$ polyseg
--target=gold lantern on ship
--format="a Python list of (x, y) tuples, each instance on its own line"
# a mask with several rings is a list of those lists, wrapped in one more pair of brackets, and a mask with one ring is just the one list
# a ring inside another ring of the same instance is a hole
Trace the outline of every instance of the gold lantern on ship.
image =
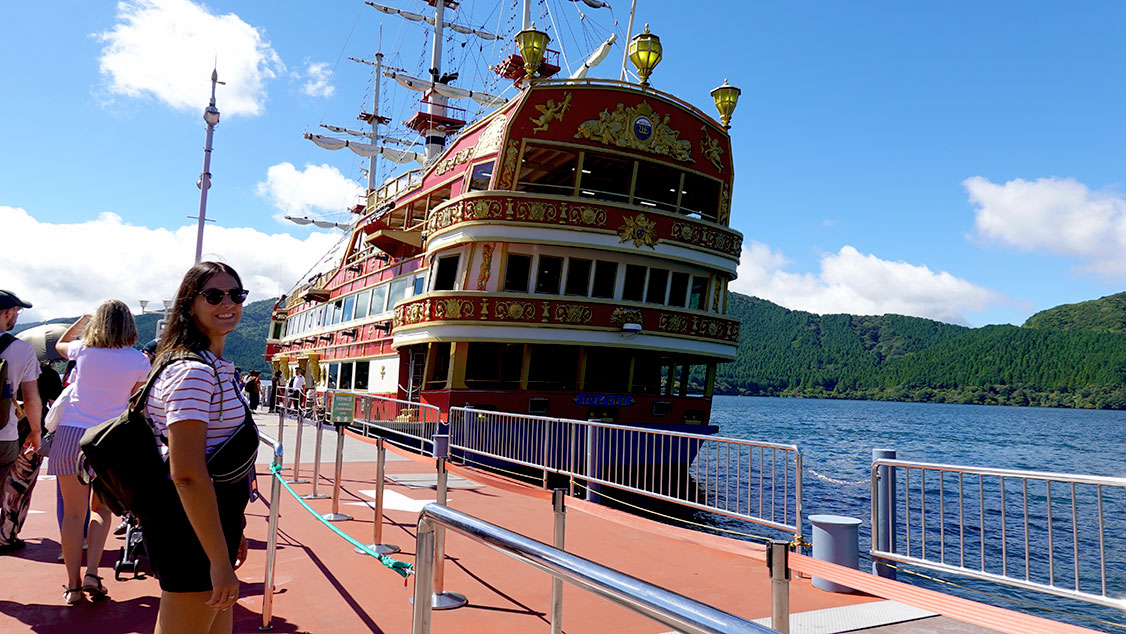
[(730, 128), (730, 124), (731, 116), (737, 105), (738, 100), (741, 93), (741, 89), (729, 85), (726, 78), (722, 86), (712, 89), (711, 94), (717, 109), (721, 117), (721, 121), (725, 128)]
[(535, 74), (542, 62), (550, 39), (547, 33), (535, 29), (534, 27), (518, 32), (515, 37), (517, 46), (524, 63), (525, 77), (529, 79)]
[(647, 23), (643, 32), (635, 36), (629, 43), (628, 52), (630, 61), (636, 66), (641, 86), (648, 86), (648, 79), (654, 69), (662, 58), (662, 47), (659, 37), (650, 33)]

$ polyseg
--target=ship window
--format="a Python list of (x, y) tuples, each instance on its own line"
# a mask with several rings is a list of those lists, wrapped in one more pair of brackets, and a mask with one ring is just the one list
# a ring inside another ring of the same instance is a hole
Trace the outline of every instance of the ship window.
[(618, 264), (615, 262), (600, 260), (596, 262), (594, 276), (591, 293), (591, 297), (612, 299), (614, 296)]
[(628, 202), (630, 197), (634, 162), (614, 157), (587, 153), (584, 158), (581, 177), (579, 184), (579, 194), (584, 197), (616, 202)]
[(332, 326), (340, 322), (343, 310), (343, 302), (339, 300), (333, 303), (333, 308), (331, 322)]
[(418, 276), (413, 281), (413, 290), (412, 295), (418, 295), (424, 292), (425, 284), (425, 276)]
[(348, 390), (352, 389), (352, 381), (354, 364), (350, 362), (341, 364), (340, 374), (338, 388), (341, 389)]
[(273, 334), (272, 339), (280, 339), (282, 336), (283, 322), (275, 322), (273, 325)]
[(678, 192), (680, 188), (682, 172), (671, 167), (644, 161), (639, 161), (637, 179), (634, 194), (634, 200), (635, 204), (668, 211), (675, 211), (677, 207)]
[(328, 365), (328, 375), (326, 384), (328, 388), (336, 388), (340, 370), (340, 364), (336, 363)]
[(365, 290), (356, 295), (355, 318), (359, 319), (367, 316), (369, 312), (370, 298), (371, 294), (371, 290)]
[(585, 376), (584, 384), (582, 389), (593, 392), (608, 392), (623, 391), (627, 389), (630, 361), (630, 356), (622, 354), (620, 350), (612, 348), (588, 347), (587, 352)]
[(690, 276), (686, 273), (672, 273), (668, 302), (670, 306), (684, 307), (686, 302), (688, 282)]
[(432, 289), (438, 291), (445, 290), (455, 290), (456, 281), (459, 264), (460, 255), (453, 255), (439, 258), (435, 273), (433, 285)]
[(437, 389), (446, 388), (450, 363), (451, 344), (445, 343), (438, 343), (432, 345), (430, 349), (430, 375), (425, 384), (426, 389)]
[(685, 172), (683, 190), (680, 201), (680, 213), (714, 222), (718, 211), (721, 185), (719, 181), (700, 175)]
[(481, 342), (469, 342), (468, 347), (465, 382), (468, 387), (487, 389), (508, 389), (519, 388), (523, 361), (524, 344), (512, 344)]
[(635, 357), (632, 389), (633, 393), (657, 395), (661, 393), (663, 381), (663, 372), (662, 360), (659, 354), (640, 352)]
[(343, 305), (343, 312), (341, 321), (346, 322), (352, 320), (354, 316), (355, 301), (356, 299), (355, 295), (350, 295), (345, 298)]
[(542, 294), (559, 294), (562, 271), (563, 259), (559, 257), (540, 256), (538, 266), (535, 287), (535, 292)]
[(393, 308), (396, 303), (406, 298), (409, 291), (413, 283), (413, 277), (400, 277), (390, 283), (389, 288), (388, 307)]
[(642, 301), (644, 296), (645, 289), (646, 267), (638, 265), (626, 265), (625, 276), (622, 293), (622, 299), (629, 301)]
[(386, 309), (386, 302), (388, 289), (388, 285), (381, 285), (372, 289), (371, 304), (371, 314), (378, 314), (384, 312)]
[(516, 189), (518, 191), (563, 195), (571, 195), (574, 189), (575, 175), (577, 163), (577, 154), (571, 150), (528, 144), (524, 150), (523, 159)]
[(531, 261), (531, 257), (527, 255), (517, 254), (509, 254), (507, 258), (503, 290), (512, 292), (527, 293), (528, 289), (528, 281)]
[(586, 296), (588, 292), (592, 262), (590, 260), (577, 258), (570, 258), (568, 262), (565, 289), (564, 293), (567, 295), (578, 296)]
[(355, 367), (353, 390), (367, 390), (370, 365), (370, 362), (366, 361), (357, 361)]
[(666, 290), (669, 272), (665, 269), (651, 268), (649, 271), (649, 277), (647, 285), (645, 302), (655, 304), (665, 304)]
[(469, 182), (469, 191), (488, 190), (493, 171), (494, 165), (493, 161), (481, 163), (473, 166)]
[(704, 309), (705, 296), (707, 285), (707, 277), (693, 276), (692, 280), (690, 300), (688, 308), (695, 309)]
[(577, 389), (579, 354), (579, 346), (555, 345), (531, 345), (529, 365), (528, 390), (573, 390)]

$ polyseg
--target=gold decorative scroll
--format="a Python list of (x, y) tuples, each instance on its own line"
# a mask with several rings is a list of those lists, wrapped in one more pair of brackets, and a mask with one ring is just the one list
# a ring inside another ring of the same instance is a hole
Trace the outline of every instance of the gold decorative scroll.
[(615, 308), (610, 317), (611, 323), (620, 326), (626, 323), (635, 323), (643, 325), (643, 316), (640, 310), (636, 310), (619, 308)]
[(554, 318), (556, 322), (560, 322), (574, 324), (590, 323), (593, 316), (592, 309), (588, 306), (577, 304), (556, 304)]
[(684, 162), (695, 163), (691, 156), (692, 144), (688, 141), (679, 139), (679, 131), (672, 128), (669, 124), (669, 115), (660, 116), (646, 101), (641, 101), (637, 106), (627, 107), (621, 103), (617, 104), (617, 109), (612, 113), (607, 110), (601, 112), (598, 119), (585, 121), (578, 128), (574, 138), (581, 138), (616, 147), (634, 149), (665, 156)]
[(640, 213), (633, 217), (625, 217), (623, 225), (618, 228), (618, 234), (622, 243), (632, 241), (635, 247), (647, 246), (654, 248), (659, 239), (656, 234), (656, 222), (649, 220), (644, 214)]
[(533, 128), (533, 133), (544, 132), (548, 131), (550, 123), (554, 120), (562, 121), (565, 114), (569, 108), (572, 98), (572, 92), (567, 92), (563, 101), (557, 104), (554, 99), (548, 99), (545, 104), (538, 104), (533, 107), (542, 114), (538, 117), (530, 117), (531, 122), (537, 125)]
[(503, 113), (493, 118), (478, 139), (473, 151), (472, 158), (484, 156), (498, 151), (501, 146), (504, 136), (507, 119)]
[(725, 181), (722, 185), (719, 211), (717, 215), (717, 222), (725, 226), (729, 224), (731, 204), (731, 193), (729, 184)]
[(536, 314), (535, 307), (531, 302), (509, 301), (497, 301), (494, 308), (494, 317), (501, 319), (518, 320), (530, 320), (534, 319)]

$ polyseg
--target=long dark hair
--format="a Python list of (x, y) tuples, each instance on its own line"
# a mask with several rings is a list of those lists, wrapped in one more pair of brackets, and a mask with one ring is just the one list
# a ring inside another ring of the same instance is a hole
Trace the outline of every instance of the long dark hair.
[(242, 288), (241, 278), (235, 270), (227, 264), (219, 262), (199, 262), (189, 269), (181, 282), (157, 350), (158, 358), (176, 351), (184, 351), (199, 352), (210, 347), (211, 341), (197, 326), (191, 312), (194, 299), (212, 277), (220, 273), (226, 273), (233, 277), (240, 288)]

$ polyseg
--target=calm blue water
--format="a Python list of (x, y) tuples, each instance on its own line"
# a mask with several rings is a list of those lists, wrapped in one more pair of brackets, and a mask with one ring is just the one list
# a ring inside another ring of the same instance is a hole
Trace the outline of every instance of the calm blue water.
[[(895, 449), (902, 460), (973, 466), (1126, 477), (1126, 412), (989, 406), (720, 396), (714, 399), (712, 423), (719, 426), (721, 436), (798, 445), (803, 453), (805, 472), (803, 477), (805, 516), (828, 513), (862, 518), (861, 553), (869, 547), (870, 487), (868, 480), (873, 448)], [(1104, 489), (1104, 510), (1107, 526), (1107, 575), (1111, 594), (1126, 594), (1126, 492), (1120, 489)], [(1026, 592), (966, 579), (943, 576), (957, 583), (1062, 611), (1126, 624), (1126, 615), (1120, 611), (1042, 594)], [(1055, 551), (1057, 584), (1071, 578), (1071, 547), (1071, 500), (1065, 486), (1052, 489), (1053, 527), (1067, 538)], [(1010, 512), (1006, 519), (1010, 567), (1018, 550), (1020, 570), (1010, 569), (1009, 574), (1023, 574), (1023, 520)], [(986, 540), (986, 557), (991, 566), (1000, 567), (999, 511), (986, 513), (986, 523), (997, 528), (995, 538)], [(1078, 493), (1078, 514), (1082, 520), (1098, 514), (1092, 490)], [(1123, 629), (1030, 609), (1032, 613), (1106, 631)], [(762, 535), (763, 530), (724, 518), (710, 519), (714, 524)], [(1084, 533), (1080, 540), (1081, 558), (1097, 547), (1098, 531)], [(1032, 513), (1045, 509), (1045, 490), (1029, 488)], [(967, 536), (967, 557), (980, 558), (982, 540)], [(1047, 556), (1032, 556), (1032, 574), (1047, 574)], [(1016, 610), (1019, 606), (966, 591), (965, 596)], [(957, 527), (947, 515), (947, 549), (955, 548)], [(1080, 565), (1083, 583), (1097, 573), (1097, 553), (1093, 564)], [(1030, 530), (1033, 550), (1046, 532), (1046, 522)], [(950, 588), (900, 574), (900, 579), (950, 592)], [(928, 548), (938, 548), (937, 524), (929, 529)], [(839, 484), (817, 477), (817, 473), (837, 481), (865, 481), (861, 484)], [(929, 514), (939, 507), (937, 495), (927, 501)], [(977, 491), (977, 481), (967, 476), (966, 489)], [(956, 481), (947, 482), (947, 497), (957, 491)], [(965, 511), (974, 518), (978, 512), (976, 506)], [(986, 494), (997, 485), (985, 481)], [(1008, 496), (1020, 490), (1015, 483)], [(862, 556), (862, 568), (871, 568)], [(804, 535), (811, 535), (807, 520)], [(913, 541), (918, 547), (918, 526)], [(917, 512), (918, 498), (911, 503)]]

